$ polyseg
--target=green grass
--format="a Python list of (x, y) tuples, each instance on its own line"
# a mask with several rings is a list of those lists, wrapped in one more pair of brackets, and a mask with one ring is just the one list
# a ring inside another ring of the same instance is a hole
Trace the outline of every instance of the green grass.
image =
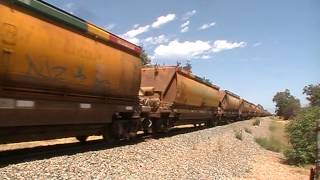
[(271, 138), (263, 138), (265, 137), (261, 138), (262, 137), (258, 138), (255, 138), (255, 141), (262, 147), (268, 150), (275, 152), (284, 152), (286, 149), (285, 145), (278, 140), (273, 136), (269, 137)]

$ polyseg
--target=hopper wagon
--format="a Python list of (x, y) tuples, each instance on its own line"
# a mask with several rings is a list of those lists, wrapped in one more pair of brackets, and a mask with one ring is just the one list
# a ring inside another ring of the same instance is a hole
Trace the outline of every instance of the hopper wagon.
[(263, 111), (264, 109), (262, 105), (258, 104), (256, 107), (256, 112), (255, 116), (260, 117), (264, 116), (263, 115)]
[(221, 90), (220, 93), (220, 111), (219, 115), (220, 115), (222, 121), (231, 120), (238, 120), (240, 119), (240, 115), (239, 111), (241, 103), (241, 97), (229, 91), (225, 90)]
[(149, 127), (155, 132), (161, 132), (166, 131), (170, 128), (178, 125), (195, 124), (199, 124), (204, 123), (209, 126), (212, 126), (217, 123), (217, 112), (219, 105), (219, 87), (205, 82), (200, 78), (187, 71), (180, 67), (172, 66), (165, 66), (159, 67), (155, 66), (151, 67), (142, 68), (142, 74), (140, 98), (143, 113), (145, 114), (143, 124), (145, 132)]
[(239, 113), (241, 117), (241, 119), (249, 119), (251, 114), (251, 103), (243, 99), (242, 98), (241, 103), (239, 110)]
[(7, 143), (68, 137), (76, 137), (83, 142), (88, 135), (103, 135), (107, 138), (135, 136), (140, 119), (137, 110), (139, 103), (138, 93), (140, 88), (141, 71), (141, 64), (140, 60), (141, 48), (113, 34), (40, 0), (0, 0), (0, 7), (0, 103), (0, 143)]
[(256, 111), (257, 109), (255, 104), (251, 103), (250, 104), (249, 117), (251, 118), (252, 117), (256, 117)]

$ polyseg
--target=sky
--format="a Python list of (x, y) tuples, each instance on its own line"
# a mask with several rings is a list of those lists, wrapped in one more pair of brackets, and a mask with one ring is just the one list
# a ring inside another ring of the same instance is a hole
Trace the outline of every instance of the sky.
[(205, 77), (223, 89), (227, 89), (256, 104), (261, 104), (268, 110), (273, 112), (275, 108), (272, 99), (277, 92), (289, 89), (293, 95), (300, 99), (302, 105), (307, 105), (308, 103), (303, 94), (303, 87), (309, 84), (320, 83), (320, 0), (314, 0), (224, 0), (157, 0), (119, 0), (115, 1), (107, 0), (46, 0), (47, 2), (120, 36), (144, 48), (153, 62), (162, 65), (176, 65), (178, 61), (183, 65), (190, 60), (193, 73), (201, 77)]

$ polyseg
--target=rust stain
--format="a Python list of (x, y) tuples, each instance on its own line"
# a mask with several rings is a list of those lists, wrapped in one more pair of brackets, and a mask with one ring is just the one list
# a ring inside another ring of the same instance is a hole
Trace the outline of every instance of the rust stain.
[(11, 24), (7, 23), (3, 23), (2, 26), (2, 43), (8, 45), (15, 45), (16, 43), (17, 31), (17, 27)]

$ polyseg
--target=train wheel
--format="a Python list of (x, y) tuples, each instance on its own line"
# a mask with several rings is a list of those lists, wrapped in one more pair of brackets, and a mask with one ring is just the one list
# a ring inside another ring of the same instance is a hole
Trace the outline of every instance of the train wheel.
[(153, 125), (152, 120), (148, 119), (144, 119), (142, 123), (142, 128), (145, 135), (152, 134), (153, 130), (152, 132), (152, 127)]
[(168, 125), (168, 120), (164, 120), (159, 118), (153, 118), (152, 121), (152, 133), (155, 134), (163, 133), (167, 133), (169, 132)]
[(210, 128), (214, 127), (214, 120), (213, 119), (209, 119), (206, 123), (205, 125)]
[(153, 131), (152, 127), (147, 128), (143, 129), (143, 131), (145, 135), (152, 134), (153, 132)]
[(129, 139), (135, 139), (137, 137), (138, 127), (138, 123), (131, 123), (128, 128), (128, 131)]
[(115, 142), (115, 136), (113, 132), (112, 126), (111, 125), (107, 125), (104, 130), (102, 136), (103, 134), (103, 140), (109, 144), (111, 144)]
[(162, 122), (162, 132), (166, 134), (169, 133), (170, 120), (168, 117), (167, 119), (163, 119)]
[(77, 136), (76, 138), (79, 142), (84, 143), (85, 143), (88, 137), (89, 136)]
[(161, 123), (160, 119), (156, 118), (152, 118), (152, 133), (154, 134), (158, 134), (160, 131), (161, 127)]
[(103, 139), (106, 143), (111, 144), (115, 142), (115, 138), (109, 133), (105, 132), (103, 135)]
[(219, 124), (218, 123), (217, 119), (214, 119), (213, 122), (213, 127), (215, 127)]

